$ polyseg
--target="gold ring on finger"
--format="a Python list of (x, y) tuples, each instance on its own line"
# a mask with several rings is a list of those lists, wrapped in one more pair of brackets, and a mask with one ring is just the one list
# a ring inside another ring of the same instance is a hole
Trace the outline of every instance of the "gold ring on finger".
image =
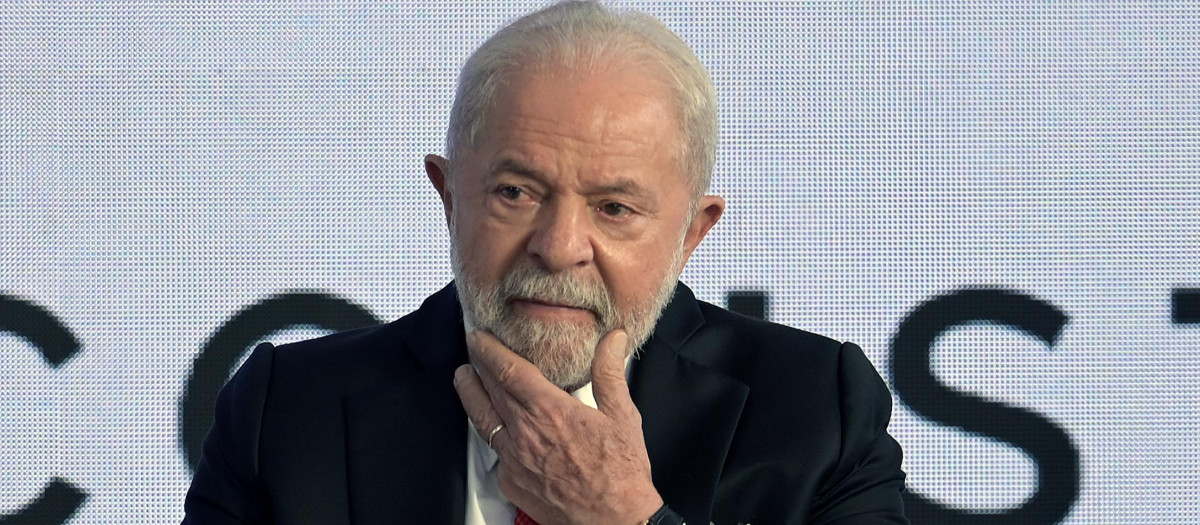
[(502, 421), (490, 431), (487, 438), (487, 444), (491, 449), (493, 440), (497, 433), (498, 433), (506, 426)]

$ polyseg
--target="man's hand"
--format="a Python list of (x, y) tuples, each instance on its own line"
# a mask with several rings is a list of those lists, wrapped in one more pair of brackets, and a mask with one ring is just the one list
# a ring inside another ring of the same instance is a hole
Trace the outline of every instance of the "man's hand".
[(492, 445), (499, 457), (499, 487), (512, 503), (543, 525), (578, 523), (636, 524), (652, 516), (664, 503), (652, 484), (650, 465), (641, 428), (641, 417), (631, 399), (625, 377), (626, 333), (616, 330), (606, 335), (597, 346), (592, 372), (597, 410), (586, 406), (544, 378), (536, 367), (513, 352), (488, 332), (474, 331), (466, 337), (475, 367), (464, 365), (456, 371), (454, 383), (464, 407), (477, 432), (486, 439), (501, 422), (505, 427), (492, 438)]

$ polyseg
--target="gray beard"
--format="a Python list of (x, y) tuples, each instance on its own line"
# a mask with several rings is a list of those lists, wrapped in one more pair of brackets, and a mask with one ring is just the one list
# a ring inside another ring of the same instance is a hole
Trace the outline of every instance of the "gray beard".
[[(677, 250), (671, 265), (655, 293), (649, 300), (635, 305), (627, 312), (619, 311), (606, 287), (598, 278), (582, 279), (568, 273), (550, 273), (525, 258), (516, 264), (493, 286), (482, 286), (466, 268), (458, 251), (456, 243), (452, 243), (452, 262), (458, 296), (467, 322), (478, 329), (489, 331), (513, 351), (538, 367), (550, 382), (569, 392), (591, 382), (591, 369), (596, 346), (604, 335), (617, 328), (623, 328), (629, 337), (626, 355), (641, 347), (649, 338), (660, 316), (672, 297), (678, 280), (677, 269), (682, 258), (683, 245)], [(585, 323), (549, 322), (524, 315), (512, 307), (512, 300), (531, 299), (586, 309), (593, 314), (594, 321)]]

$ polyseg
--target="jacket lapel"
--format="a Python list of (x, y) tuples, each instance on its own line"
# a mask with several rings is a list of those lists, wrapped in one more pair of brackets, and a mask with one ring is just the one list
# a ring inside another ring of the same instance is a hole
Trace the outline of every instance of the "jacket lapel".
[(655, 486), (668, 504), (691, 522), (709, 522), (712, 503), (721, 470), (749, 390), (747, 385), (701, 364), (695, 358), (712, 351), (717, 345), (691, 339), (704, 323), (704, 318), (690, 290), (681, 284), (657, 326), (653, 337), (643, 346), (641, 355), (631, 371), (631, 395), (642, 416), (644, 434), (651, 463)]
[(408, 323), (404, 344), (410, 358), (415, 358), (409, 372), (382, 386), (353, 394), (346, 398), (347, 462), (351, 519), (355, 524), (438, 523), (463, 523), (465, 504), (467, 419), (452, 383), (454, 369), (467, 361), (461, 314), (452, 284), (428, 299)]

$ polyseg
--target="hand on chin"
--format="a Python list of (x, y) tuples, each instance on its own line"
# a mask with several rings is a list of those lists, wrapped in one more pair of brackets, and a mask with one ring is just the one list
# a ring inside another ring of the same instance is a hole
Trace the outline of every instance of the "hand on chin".
[(539, 370), (487, 332), (472, 332), (467, 339), (473, 365), (465, 365), (456, 371), (454, 385), (473, 425), (499, 455), (499, 486), (508, 499), (540, 523), (636, 523), (646, 519), (662, 506), (662, 500), (651, 482), (650, 465), (641, 428), (641, 416), (631, 400), (624, 372), (628, 340), (623, 330), (607, 334), (595, 347), (591, 371), (596, 408), (588, 407), (543, 377)]

